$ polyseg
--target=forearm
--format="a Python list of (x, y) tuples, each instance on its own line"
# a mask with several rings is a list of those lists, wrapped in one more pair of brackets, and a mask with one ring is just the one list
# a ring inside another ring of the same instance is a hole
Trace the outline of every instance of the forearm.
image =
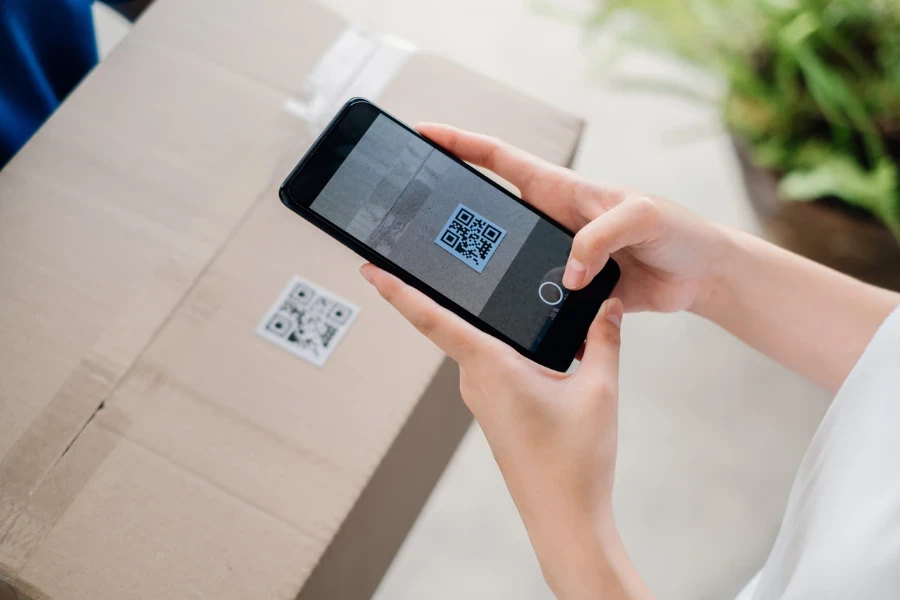
[(725, 236), (726, 249), (709, 274), (703, 296), (693, 308), (694, 312), (720, 325), (750, 345), (832, 392), (836, 392), (862, 353), (878, 327), (900, 302), (899, 294), (868, 285), (740, 231), (728, 229)]

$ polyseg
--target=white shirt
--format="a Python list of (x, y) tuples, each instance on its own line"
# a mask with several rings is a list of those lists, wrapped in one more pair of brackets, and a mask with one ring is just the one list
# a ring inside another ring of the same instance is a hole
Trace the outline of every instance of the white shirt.
[(762, 569), (739, 596), (738, 600), (856, 600), (900, 599), (900, 309), (896, 309), (883, 323), (843, 385), (821, 423), (801, 464), (790, 494), (784, 520), (768, 559)]

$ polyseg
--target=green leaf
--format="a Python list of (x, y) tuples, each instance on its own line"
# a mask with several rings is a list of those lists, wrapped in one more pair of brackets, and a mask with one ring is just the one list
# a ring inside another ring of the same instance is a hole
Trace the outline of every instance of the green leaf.
[[(787, 175), (781, 187), (786, 198), (812, 199), (830, 196), (869, 210), (900, 236), (900, 187), (897, 182), (900, 165), (900, 0), (591, 0), (594, 10), (585, 21), (587, 29), (601, 29), (615, 39), (627, 40), (651, 51), (665, 53), (707, 70), (724, 83), (721, 106), (724, 122), (732, 134), (750, 151), (755, 163)], [(691, 99), (699, 91), (666, 74), (657, 86), (633, 79), (627, 85)]]
[(865, 171), (852, 157), (841, 155), (832, 155), (814, 167), (808, 169), (791, 171), (784, 176), (779, 185), (779, 194), (787, 200), (808, 201), (831, 196), (839, 198), (851, 205), (867, 210), (887, 225), (900, 238), (900, 212), (898, 208), (900, 192), (897, 166), (888, 160), (882, 160), (872, 171)]

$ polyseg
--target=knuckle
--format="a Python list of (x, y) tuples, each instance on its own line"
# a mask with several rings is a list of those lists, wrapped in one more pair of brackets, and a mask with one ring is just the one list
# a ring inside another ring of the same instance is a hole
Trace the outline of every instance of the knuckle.
[(456, 350), (456, 362), (459, 364), (467, 364), (477, 359), (478, 354), (478, 350), (475, 345), (467, 341), (462, 341)]
[(536, 169), (527, 169), (517, 182), (513, 182), (522, 194), (530, 195), (534, 191), (533, 189), (539, 180), (539, 176), (540, 172)]
[(445, 147), (451, 151), (456, 149), (459, 145), (461, 139), (461, 135), (459, 131), (454, 128), (449, 128), (448, 131)]
[(487, 142), (488, 148), (485, 154), (482, 166), (492, 171), (494, 170), (499, 160), (501, 154), (504, 150), (504, 146), (500, 140), (494, 137), (488, 136), (485, 141)]
[(519, 359), (520, 355), (500, 341), (492, 338), (485, 341), (484, 345), (479, 348), (472, 347), (470, 351), (471, 365), (474, 373), (483, 376), (493, 377), (499, 374), (508, 379), (516, 377), (520, 366)]
[(643, 222), (648, 223), (652, 223), (659, 217), (659, 207), (651, 198), (645, 195), (637, 195), (632, 201), (633, 209), (638, 219)]
[(522, 369), (523, 365), (519, 354), (514, 352), (507, 352), (498, 353), (496, 361), (496, 369), (517, 379), (524, 374)]
[(421, 334), (430, 339), (435, 331), (436, 323), (436, 319), (432, 311), (425, 311), (415, 316), (412, 320), (413, 325)]
[(501, 360), (499, 370), (507, 380), (517, 385), (530, 380), (533, 375), (534, 363), (527, 359), (513, 350), (509, 349), (509, 352), (504, 355)]
[(585, 222), (589, 222), (598, 216), (597, 203), (594, 191), (591, 185), (588, 181), (574, 173), (568, 173), (564, 180), (566, 184), (571, 187), (567, 195), (571, 196), (573, 209), (578, 221)]
[(414, 310), (401, 311), (415, 328), (418, 331), (430, 339), (437, 325), (437, 314), (433, 309), (425, 307), (426, 308), (418, 308)]
[(592, 230), (594, 228), (588, 227), (577, 234), (574, 239), (572, 249), (572, 253), (581, 259), (589, 259), (603, 250), (604, 246), (604, 237), (599, 232)]
[(607, 327), (603, 327), (597, 335), (597, 341), (606, 345), (618, 345), (620, 342), (620, 333), (618, 329), (612, 326)]
[(616, 397), (616, 391), (615, 387), (605, 380), (600, 380), (602, 381), (595, 382), (592, 387), (592, 392), (595, 398), (608, 399)]
[(387, 281), (378, 286), (378, 292), (384, 300), (393, 305), (396, 303), (398, 291), (398, 286), (393, 283), (395, 282)]
[(588, 234), (584, 229), (575, 235), (573, 240), (571, 254), (577, 257), (581, 258), (588, 254), (589, 250), (590, 242), (588, 238)]

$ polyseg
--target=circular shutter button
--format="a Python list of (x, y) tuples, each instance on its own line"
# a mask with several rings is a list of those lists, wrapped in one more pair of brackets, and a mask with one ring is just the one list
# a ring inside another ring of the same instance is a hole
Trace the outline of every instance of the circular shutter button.
[(563, 292), (560, 286), (554, 282), (546, 281), (539, 286), (538, 295), (543, 302), (551, 306), (559, 304), (563, 298)]

